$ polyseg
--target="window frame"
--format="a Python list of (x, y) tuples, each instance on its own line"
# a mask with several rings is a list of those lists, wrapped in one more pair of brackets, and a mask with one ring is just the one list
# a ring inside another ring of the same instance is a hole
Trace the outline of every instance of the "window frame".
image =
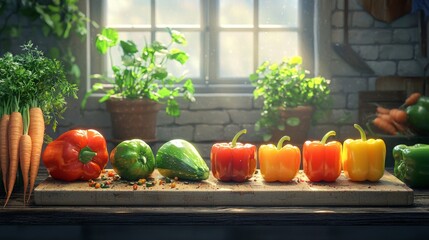
[[(292, 30), (298, 33), (299, 54), (304, 58), (303, 66), (312, 73), (315, 71), (314, 52), (314, 5), (314, 1), (310, 0), (298, 0), (299, 7), (298, 20), (298, 27), (262, 28), (258, 26), (258, 12), (259, 2), (264, 0), (254, 0), (253, 27), (249, 28), (223, 28), (219, 26), (219, 9), (219, 5), (218, 1), (200, 0), (201, 15), (200, 22), (200, 27), (186, 27), (182, 26), (174, 27), (174, 29), (183, 32), (200, 32), (201, 49), (200, 54), (200, 78), (196, 79), (192, 78), (197, 93), (218, 93), (245, 94), (252, 93), (254, 88), (250, 83), (248, 78), (219, 78), (219, 65), (218, 42), (220, 31), (228, 31), (237, 32), (241, 31), (252, 32), (254, 49), (253, 54), (253, 71), (255, 71), (259, 65), (258, 36), (260, 32), (273, 32), (283, 30), (289, 31)], [(98, 29), (90, 27), (90, 42), (94, 43), (98, 33), (105, 25), (105, 18), (103, 13), (107, 10), (103, 0), (91, 0), (89, 4), (89, 10), (90, 18), (98, 22), (100, 26)], [(151, 37), (150, 41), (156, 40), (156, 33), (165, 31), (165, 27), (156, 27), (156, 0), (151, 0), (151, 23), (149, 28), (143, 27), (123, 27), (113, 26), (120, 32), (149, 32)], [(89, 70), (90, 74), (101, 73), (107, 68), (107, 57), (97, 53), (94, 45), (89, 43), (89, 61), (91, 61)], [(94, 81), (89, 77), (87, 84), (87, 90), (90, 89)], [(214, 52), (213, 56), (209, 55)]]

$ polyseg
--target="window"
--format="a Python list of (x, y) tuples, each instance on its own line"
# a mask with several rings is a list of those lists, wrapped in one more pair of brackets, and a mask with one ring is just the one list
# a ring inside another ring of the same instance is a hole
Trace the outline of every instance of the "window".
[[(207, 92), (252, 92), (252, 87), (249, 83), (248, 77), (264, 60), (279, 61), (284, 57), (290, 57), (294, 55), (300, 55), (309, 60), (312, 52), (312, 43), (308, 35), (312, 33), (312, 18), (307, 17), (312, 14), (312, 1), (284, 0), (138, 0), (116, 1), (112, 0), (91, 1), (91, 17), (103, 25), (117, 29), (120, 34), (120, 38), (134, 40), (141, 48), (146, 41), (163, 40), (167, 35), (165, 28), (169, 27), (183, 33), (187, 39), (188, 45), (183, 48), (191, 56), (185, 66), (173, 62), (169, 67), (173, 73), (180, 74), (186, 71), (188, 77), (192, 79), (198, 93)], [(110, 61), (106, 58), (99, 60), (105, 64), (93, 64), (92, 73), (109, 71)], [(113, 53), (113, 61), (119, 61), (119, 53)], [(311, 69), (313, 63), (307, 62), (307, 69)]]

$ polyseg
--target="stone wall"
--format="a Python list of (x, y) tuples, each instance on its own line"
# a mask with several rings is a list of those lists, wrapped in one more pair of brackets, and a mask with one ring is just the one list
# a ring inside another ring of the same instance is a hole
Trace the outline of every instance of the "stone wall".
[[(376, 20), (361, 8), (356, 0), (350, 1), (349, 40), (352, 47), (371, 67), (375, 71), (375, 75), (365, 75), (356, 71), (332, 51), (321, 60), (329, 62), (330, 70), (331, 87), (333, 102), (331, 113), (310, 128), (309, 139), (319, 138), (330, 129), (338, 132), (338, 140), (359, 136), (351, 124), (358, 122), (358, 95), (359, 91), (375, 90), (375, 79), (380, 76), (396, 75), (401, 76), (423, 76), (422, 63), (419, 53), (418, 37), (417, 14), (410, 14), (390, 23), (384, 23)], [(158, 122), (157, 135), (159, 142), (153, 145), (155, 150), (165, 141), (176, 138), (182, 138), (194, 143), (208, 161), (211, 144), (216, 141), (230, 141), (235, 133), (242, 128), (248, 129), (249, 133), (243, 136), (240, 140), (258, 143), (262, 141), (262, 136), (254, 131), (254, 124), (259, 117), (259, 111), (261, 107), (261, 101), (254, 101), (252, 94), (242, 95), (197, 95), (195, 103), (181, 103), (182, 115), (175, 119), (168, 116), (162, 110), (158, 116)], [(71, 100), (67, 110), (57, 132), (50, 134), (54, 137), (68, 129), (80, 127), (85, 128), (96, 128), (105, 135), (107, 139), (111, 140), (110, 125), (110, 118), (103, 104), (98, 104), (95, 98), (90, 100), (86, 111), (81, 115), (79, 109), (79, 100)], [(330, 14), (326, 20), (331, 22), (331, 28), (322, 30), (331, 32), (329, 43), (342, 42), (343, 20), (344, 5), (342, 0), (328, 1), (332, 6)], [(85, 82), (81, 87), (80, 97), (84, 95)], [(81, 56), (81, 66), (85, 66), (83, 58)], [(87, 70), (83, 69), (82, 74), (87, 74)], [(110, 150), (114, 145), (110, 142), (109, 146)], [(322, 3), (328, 4), (326, 0)]]

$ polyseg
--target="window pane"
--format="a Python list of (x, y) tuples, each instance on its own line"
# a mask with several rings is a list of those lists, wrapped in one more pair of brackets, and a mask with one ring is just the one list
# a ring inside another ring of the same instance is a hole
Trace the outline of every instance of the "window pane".
[[(145, 44), (145, 42), (150, 42), (151, 36), (152, 35), (148, 32), (120, 32), (119, 35), (120, 40), (132, 40), (137, 46), (140, 54)], [(122, 54), (122, 50), (118, 43), (118, 46), (111, 48), (112, 60), (115, 66), (116, 65), (122, 65), (122, 61), (121, 58)], [(107, 58), (108, 74), (109, 76), (113, 76), (113, 71), (112, 73), (110, 59), (109, 57)]]
[(235, 1), (227, 0), (219, 0), (219, 23), (221, 27), (253, 27), (253, 0), (233, 0)]
[(259, 27), (298, 27), (298, 0), (264, 0), (259, 2)]
[(279, 62), (285, 57), (290, 57), (298, 55), (298, 36), (297, 32), (263, 32), (259, 34), (259, 64), (266, 60), (273, 62)]
[(200, 25), (200, 0), (185, 0), (187, 1), (179, 0), (156, 0), (156, 23), (157, 27), (165, 27), (167, 26), (172, 27), (176, 26), (199, 27)]
[(253, 70), (253, 37), (252, 33), (246, 32), (221, 32), (219, 38), (219, 76), (222, 78), (228, 78), (247, 77)]
[(110, 0), (106, 0), (106, 22), (108, 26), (113, 26), (124, 25), (128, 26), (139, 25), (145, 25), (150, 26), (151, 13), (150, 12), (150, 0), (130, 0), (124, 1)]
[[(200, 68), (201, 70), (201, 48), (200, 33), (196, 32), (181, 32), (184, 34), (187, 41), (187, 45), (186, 46), (174, 44), (172, 47), (180, 49), (186, 52), (189, 56), (188, 61), (183, 65), (176, 61), (169, 61), (168, 66), (168, 70), (175, 76), (182, 76), (184, 73), (186, 78), (201, 78)], [(169, 35), (164, 32), (159, 32), (156, 36), (157, 40), (165, 44), (169, 44)]]

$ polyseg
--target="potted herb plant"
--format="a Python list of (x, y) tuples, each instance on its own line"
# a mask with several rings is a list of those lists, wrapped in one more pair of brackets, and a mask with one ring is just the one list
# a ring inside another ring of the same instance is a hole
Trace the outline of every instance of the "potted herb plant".
[(258, 68), (255, 73), (252, 73), (249, 78), (251, 83), (256, 87), (253, 93), (255, 100), (263, 96), (263, 106), (260, 118), (254, 126), (257, 131), (264, 129), (268, 130), (263, 136), (264, 141), (272, 140), (276, 141), (286, 134), (291, 136), (291, 140), (297, 143), (301, 143), (305, 141), (307, 137), (307, 133), (315, 112), (320, 111), (329, 105), (330, 99), (329, 81), (322, 77), (308, 77), (308, 71), (302, 68), (302, 59), (299, 55), (288, 59), (284, 58), (280, 63), (271, 63), (268, 61), (263, 62)]
[[(156, 119), (160, 104), (166, 104), (166, 113), (174, 118), (180, 116), (180, 108), (176, 99), (181, 96), (188, 101), (194, 101), (194, 88), (191, 79), (186, 79), (182, 76), (174, 76), (168, 72), (167, 65), (168, 61), (175, 61), (184, 64), (188, 59), (187, 53), (173, 46), (184, 45), (188, 42), (182, 33), (167, 28), (171, 40), (167, 45), (157, 41), (146, 43), (141, 51), (133, 41), (119, 39), (118, 32), (114, 29), (106, 28), (97, 36), (96, 45), (97, 50), (103, 54), (109, 53), (112, 65), (113, 79), (96, 73), (93, 77), (98, 78), (105, 82), (94, 84), (91, 90), (85, 96), (81, 104), (84, 109), (88, 97), (95, 92), (104, 91), (104, 96), (100, 98), (99, 102), (106, 102), (107, 109), (111, 114), (113, 137), (117, 140), (137, 138), (149, 141), (156, 139)], [(119, 44), (122, 53), (120, 65), (114, 65), (109, 49)]]

